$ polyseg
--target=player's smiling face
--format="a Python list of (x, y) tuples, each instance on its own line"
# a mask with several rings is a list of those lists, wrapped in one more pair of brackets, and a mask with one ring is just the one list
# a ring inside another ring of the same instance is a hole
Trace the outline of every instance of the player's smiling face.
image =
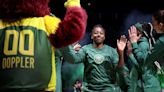
[(98, 27), (96, 27), (95, 29), (94, 27), (92, 34), (91, 39), (93, 39), (93, 40), (96, 44), (100, 44), (104, 42), (105, 38), (105, 32), (102, 28)]

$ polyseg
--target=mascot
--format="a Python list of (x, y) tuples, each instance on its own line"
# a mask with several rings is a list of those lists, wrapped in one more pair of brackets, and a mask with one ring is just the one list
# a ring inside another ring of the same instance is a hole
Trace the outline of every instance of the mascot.
[(63, 47), (73, 43), (81, 39), (85, 32), (87, 21), (87, 15), (83, 8), (80, 5), (80, 0), (67, 0), (65, 3), (65, 7), (67, 8), (65, 16), (63, 20), (60, 20), (59, 18), (50, 15), (49, 0), (0, 0), (0, 77), (1, 75), (0, 82), (0, 92), (51, 92), (55, 90), (56, 84), (56, 76), (54, 51), (56, 47), (57, 48)]

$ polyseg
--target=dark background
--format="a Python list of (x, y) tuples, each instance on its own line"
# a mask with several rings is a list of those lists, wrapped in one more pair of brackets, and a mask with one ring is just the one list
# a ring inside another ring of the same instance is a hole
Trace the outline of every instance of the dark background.
[[(129, 26), (137, 22), (143, 22), (143, 21), (147, 22), (151, 21), (151, 17), (150, 17), (153, 12), (159, 9), (164, 9), (164, 0), (81, 0), (81, 4), (83, 8), (87, 11), (88, 17), (87, 31), (86, 35), (82, 41), (82, 44), (86, 44), (90, 42), (89, 36), (92, 28), (95, 24), (101, 24), (107, 31), (106, 36), (107, 34), (105, 43), (114, 47), (116, 46), (116, 39), (117, 39), (123, 34), (127, 35), (127, 32), (126, 32)], [(63, 5), (66, 0), (50, 0), (51, 2), (50, 1), (51, 12), (61, 19), (63, 18), (66, 10)]]

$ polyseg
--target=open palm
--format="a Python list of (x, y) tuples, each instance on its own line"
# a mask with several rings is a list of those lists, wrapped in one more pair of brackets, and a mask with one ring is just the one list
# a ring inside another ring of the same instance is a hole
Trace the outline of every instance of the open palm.
[(136, 42), (141, 38), (141, 34), (138, 35), (137, 32), (137, 30), (135, 26), (131, 26), (129, 30), (128, 29), (129, 37), (129, 38), (132, 43)]
[(123, 51), (124, 50), (126, 46), (127, 40), (125, 35), (122, 35), (118, 41), (117, 39), (117, 47), (119, 51)]

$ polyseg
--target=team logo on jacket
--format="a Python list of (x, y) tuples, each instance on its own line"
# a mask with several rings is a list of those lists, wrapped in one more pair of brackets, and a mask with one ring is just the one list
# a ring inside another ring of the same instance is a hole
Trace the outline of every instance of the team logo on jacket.
[(100, 54), (96, 54), (94, 57), (94, 60), (96, 64), (101, 64), (105, 59), (105, 57), (104, 56)]

